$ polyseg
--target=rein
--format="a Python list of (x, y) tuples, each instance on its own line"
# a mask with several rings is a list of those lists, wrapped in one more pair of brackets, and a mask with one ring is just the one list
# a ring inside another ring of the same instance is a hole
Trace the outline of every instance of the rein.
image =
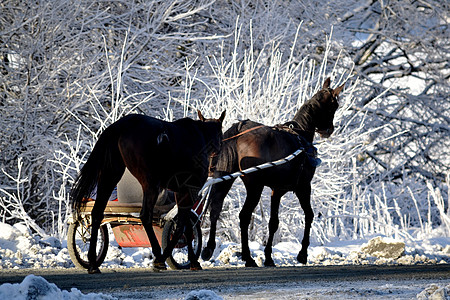
[(258, 125), (260, 126), (253, 127), (244, 131), (241, 132), (235, 135), (222, 140), (222, 142), (233, 139), (240, 136), (252, 131), (260, 128), (265, 127), (265, 125)]
[[(264, 125), (261, 125), (254, 127), (243, 131), (233, 136), (223, 139), (222, 142), (223, 142), (236, 138), (252, 131), (266, 126)], [(216, 167), (212, 165), (212, 159), (218, 155), (217, 153), (213, 153), (209, 156), (210, 164), (209, 162), (208, 173), (211, 177), (212, 175), (212, 174), (215, 168)]]

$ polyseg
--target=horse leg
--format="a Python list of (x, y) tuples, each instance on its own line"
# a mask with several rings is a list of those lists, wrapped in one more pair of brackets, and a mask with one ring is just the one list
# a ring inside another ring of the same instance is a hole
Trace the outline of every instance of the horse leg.
[[(188, 237), (187, 234), (187, 228), (191, 226), (185, 226), (186, 222), (185, 218), (186, 212), (182, 211), (187, 209), (179, 208), (178, 207), (177, 224), (176, 229), (171, 238), (165, 249), (163, 249), (163, 259), (167, 259), (171, 254), (174, 248), (183, 234), (184, 233), (186, 232), (186, 237)], [(189, 252), (189, 246), (188, 248), (188, 258), (189, 258), (191, 254)]]
[(153, 269), (157, 271), (166, 269), (165, 260), (162, 256), (161, 252), (161, 248), (157, 238), (153, 229), (153, 209), (157, 199), (158, 193), (158, 188), (155, 186), (149, 186), (143, 189), (144, 193), (143, 200), (143, 206), (140, 213), (140, 218), (148, 237), (152, 248), (152, 252), (154, 256), (153, 265)]
[(98, 266), (96, 262), (97, 255), (97, 251), (96, 246), (97, 248), (98, 231), (100, 227), (102, 221), (104, 217), (104, 211), (106, 207), (108, 198), (102, 197), (104, 198), (97, 197), (96, 202), (95, 200), (94, 206), (91, 212), (91, 234), (89, 248), (87, 257), (88, 257), (89, 264), (88, 273), (90, 274), (101, 273)]
[(248, 240), (248, 229), (251, 219), (252, 214), (256, 207), (259, 201), (261, 194), (263, 190), (263, 186), (258, 185), (250, 187), (248, 184), (245, 184), (247, 192), (247, 196), (245, 202), (241, 211), (239, 215), (241, 232), (242, 255), (242, 259), (246, 262), (245, 267), (257, 267), (257, 265), (253, 258), (251, 257)]
[(271, 256), (272, 254), (272, 249), (273, 239), (275, 234), (278, 229), (279, 223), (279, 206), (281, 198), (285, 193), (285, 191), (273, 190), (271, 200), (271, 209), (269, 225), (269, 235), (266, 247), (265, 248), (265, 260), (264, 265), (266, 266), (275, 267), (275, 264)]
[(163, 253), (163, 258), (166, 259), (169, 257), (178, 241), (183, 234), (185, 235), (188, 247), (188, 258), (190, 262), (190, 270), (200, 270), (202, 269), (196, 257), (192, 246), (193, 238), (193, 229), (190, 220), (191, 210), (193, 201), (191, 199), (191, 193), (184, 191), (176, 193), (176, 195), (178, 210), (177, 228), (171, 239), (168, 244)]
[(297, 257), (297, 259), (300, 263), (305, 264), (307, 263), (307, 249), (310, 243), (310, 231), (314, 216), (314, 213), (311, 206), (310, 200), (311, 188), (310, 184), (303, 187), (295, 192), (300, 202), (300, 204), (304, 212), (305, 216), (305, 223), (304, 236), (302, 242), (302, 247)]
[[(190, 262), (190, 269), (193, 270), (202, 270), (202, 268), (194, 252), (193, 245), (192, 247), (193, 237), (193, 228), (190, 221), (190, 215), (191, 209), (185, 209), (185, 208), (182, 210), (186, 210), (181, 212), (184, 217), (179, 219), (181, 219), (181, 223), (185, 225), (184, 229), (186, 238), (187, 239), (188, 249), (188, 258)], [(180, 209), (179, 212), (180, 214)]]
[(223, 203), (226, 196), (231, 187), (235, 180), (229, 180), (213, 185), (211, 190), (210, 197), (210, 229), (208, 242), (206, 247), (202, 251), (201, 256), (203, 260), (207, 261), (212, 257), (216, 244), (215, 238), (216, 234), (217, 226), (217, 222), (223, 207)]
[(177, 203), (178, 207), (179, 207), (178, 212), (179, 220), (185, 234), (187, 240), (188, 248), (188, 258), (190, 262), (190, 270), (203, 270), (194, 252), (192, 244), (193, 240), (193, 229), (190, 221), (191, 211), (192, 206), (194, 202), (194, 196), (195, 198), (199, 190), (188, 188), (184, 190), (180, 199)]
[(121, 177), (124, 171), (125, 167), (122, 170), (119, 162), (116, 169), (112, 173), (109, 178), (101, 177), (98, 183), (97, 188), (97, 196), (91, 214), (92, 223), (90, 245), (89, 244), (88, 257), (89, 264), (88, 273), (91, 274), (100, 273), (99, 267), (96, 262), (97, 258), (97, 247), (98, 231), (103, 220), (104, 216), (104, 211), (107, 205), (110, 196)]

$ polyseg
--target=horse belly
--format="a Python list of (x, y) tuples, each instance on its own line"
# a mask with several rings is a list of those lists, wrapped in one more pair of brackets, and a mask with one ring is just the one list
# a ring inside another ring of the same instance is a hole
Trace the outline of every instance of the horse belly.
[(260, 184), (271, 188), (271, 189), (294, 190), (299, 180), (301, 174), (300, 169), (298, 165), (291, 166), (287, 165), (283, 165), (281, 166), (276, 166), (270, 167), (266, 169), (256, 171), (253, 173), (243, 176), (242, 179), (244, 181)]

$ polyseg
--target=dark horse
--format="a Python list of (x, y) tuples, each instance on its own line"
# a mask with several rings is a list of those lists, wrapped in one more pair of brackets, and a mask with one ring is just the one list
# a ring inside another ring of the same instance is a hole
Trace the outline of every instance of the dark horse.
[[(306, 150), (291, 161), (282, 165), (255, 172), (241, 177), (247, 192), (246, 200), (239, 215), (241, 231), (242, 249), (242, 258), (249, 267), (257, 266), (250, 253), (248, 242), (248, 229), (252, 214), (259, 201), (264, 185), (272, 188), (271, 205), (271, 212), (269, 224), (269, 236), (265, 250), (265, 266), (276, 266), (271, 256), (273, 239), (274, 235), (278, 228), (279, 222), (278, 214), (280, 199), (286, 192), (292, 191), (296, 194), (305, 213), (305, 227), (301, 250), (296, 259), (301, 263), (307, 263), (307, 249), (309, 242), (310, 230), (314, 215), (310, 202), (311, 182), (316, 169), (315, 148), (311, 145), (316, 131), (323, 137), (329, 137), (334, 130), (333, 122), (334, 114), (338, 107), (338, 96), (344, 85), (332, 90), (330, 86), (330, 77), (324, 81), (322, 89), (303, 105), (296, 114), (293, 120), (285, 124), (270, 127), (248, 120), (234, 124), (225, 132), (221, 151), (218, 155), (213, 177), (219, 177), (254, 166), (286, 157), (302, 147)], [(202, 252), (202, 259), (206, 260), (210, 259), (216, 246), (215, 239), (217, 221), (221, 212), (224, 199), (235, 180), (228, 180), (213, 185), (210, 195), (211, 210), (210, 214), (211, 226), (209, 239), (207, 245)]]
[[(171, 122), (167, 122), (147, 116), (135, 114), (126, 116), (109, 126), (100, 136), (91, 154), (79, 174), (71, 193), (75, 214), (83, 205), (83, 199), (89, 197), (93, 189), (97, 186), (97, 197), (92, 212), (92, 218), (91, 239), (88, 254), (89, 266), (88, 273), (100, 273), (96, 261), (96, 244), (99, 228), (103, 218), (108, 199), (127, 168), (141, 184), (143, 192), (143, 203), (140, 218), (148, 236), (155, 258), (153, 262), (153, 268), (157, 270), (166, 269), (165, 262), (177, 242), (176, 236), (182, 234), (184, 228), (187, 238), (191, 237), (192, 226), (184, 226), (189, 223), (190, 210), (194, 202), (196, 193), (193, 189), (199, 189), (207, 178), (210, 155), (219, 151), (222, 138), (222, 122), (225, 116), (225, 112), (217, 119), (205, 119), (198, 110), (199, 122), (186, 118)], [(174, 191), (178, 208), (178, 215), (179, 229), (169, 246), (161, 253), (161, 248), (156, 237), (152, 226), (153, 210), (160, 189), (166, 188)], [(191, 263), (191, 269), (201, 269), (192, 249), (192, 242), (188, 241), (188, 257)]]

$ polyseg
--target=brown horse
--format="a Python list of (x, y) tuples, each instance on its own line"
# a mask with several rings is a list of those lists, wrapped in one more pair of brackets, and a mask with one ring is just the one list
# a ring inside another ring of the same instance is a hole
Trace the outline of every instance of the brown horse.
[[(258, 203), (265, 185), (272, 189), (271, 206), (271, 212), (269, 224), (269, 235), (265, 251), (265, 266), (276, 266), (271, 256), (273, 239), (274, 235), (278, 228), (279, 222), (278, 214), (280, 199), (287, 191), (293, 191), (296, 195), (305, 214), (305, 226), (302, 247), (296, 259), (301, 263), (307, 263), (307, 249), (309, 245), (310, 230), (314, 215), (310, 202), (311, 183), (316, 167), (315, 148), (311, 145), (316, 131), (323, 137), (329, 137), (334, 131), (333, 121), (335, 112), (338, 107), (338, 95), (343, 89), (344, 85), (334, 89), (330, 89), (330, 77), (324, 81), (323, 88), (302, 106), (291, 121), (282, 125), (270, 127), (248, 120), (237, 123), (225, 132), (221, 151), (216, 158), (215, 178), (223, 176), (238, 171), (283, 158), (303, 147), (303, 152), (288, 163), (255, 172), (241, 177), (247, 192), (246, 200), (239, 215), (241, 231), (242, 249), (242, 258), (249, 267), (257, 266), (250, 253), (248, 242), (248, 229), (252, 214)], [(215, 248), (216, 225), (221, 211), (224, 199), (233, 184), (234, 179), (212, 185), (210, 196), (211, 209), (210, 214), (211, 228), (207, 245), (202, 252), (202, 259), (206, 260), (210, 259)]]
[[(153, 262), (153, 268), (157, 270), (166, 269), (165, 261), (172, 251), (177, 241), (177, 236), (181, 236), (185, 229), (187, 238), (192, 238), (192, 226), (186, 226), (189, 222), (190, 212), (196, 193), (195, 189), (199, 189), (207, 179), (209, 160), (210, 155), (219, 151), (222, 138), (222, 123), (225, 116), (225, 112), (217, 119), (205, 119), (198, 110), (199, 122), (186, 118), (171, 122), (167, 122), (147, 116), (134, 114), (126, 116), (109, 126), (100, 136), (91, 154), (79, 174), (71, 193), (75, 216), (84, 203), (83, 199), (89, 197), (93, 189), (97, 186), (97, 197), (92, 212), (92, 222), (90, 247), (88, 252), (89, 268), (88, 273), (100, 273), (96, 261), (96, 244), (99, 228), (104, 216), (104, 211), (109, 197), (127, 168), (142, 186), (143, 194), (143, 206), (140, 214), (140, 218), (148, 236), (155, 258)], [(178, 230), (166, 249), (162, 252), (152, 227), (153, 211), (160, 189), (166, 189), (174, 190), (178, 207)], [(201, 269), (192, 249), (192, 241), (188, 241), (188, 257), (191, 263), (191, 269)]]

